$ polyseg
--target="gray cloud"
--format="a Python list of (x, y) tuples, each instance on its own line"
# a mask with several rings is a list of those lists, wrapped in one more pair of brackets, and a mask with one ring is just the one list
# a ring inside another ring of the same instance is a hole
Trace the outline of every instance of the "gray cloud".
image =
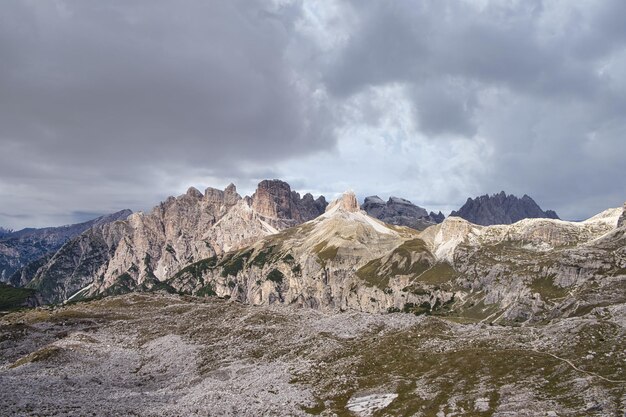
[[(626, 155), (624, 108), (626, 96), (623, 80), (626, 40), (623, 22), (626, 18), (626, 8), (620, 0), (587, 3), (555, 2), (484, 2), (432, 1), (362, 2), (352, 2), (349, 8), (358, 17), (348, 39), (327, 66), (325, 77), (331, 93), (340, 100), (364, 90), (398, 83), (404, 86), (413, 114), (415, 141), (455, 137), (478, 142), (485, 150), (472, 165), (483, 168), (465, 172), (474, 176), (471, 186), (461, 187), (460, 192), (493, 192), (503, 189), (520, 194), (528, 193), (568, 217), (580, 218), (625, 199), (626, 180), (623, 175), (619, 155)], [(462, 166), (452, 162), (443, 167), (459, 174)], [(416, 190), (418, 199), (438, 200)], [(432, 182), (436, 174), (421, 177)], [(458, 196), (459, 204), (467, 197)], [(448, 185), (441, 195), (454, 186)]]
[[(121, 194), (130, 183), (155, 188), (161, 184), (148, 178), (164, 174), (185, 177), (198, 174), (238, 177), (246, 170), (246, 163), (267, 164), (334, 146), (334, 137), (328, 133), (333, 120), (323, 104), (311, 100), (311, 87), (286, 60), (285, 52), (293, 29), (281, 13), (293, 20), (297, 9), (276, 7), (267, 2), (195, 1), (104, 2), (67, 0), (55, 2), (4, 2), (0, 15), (0, 138), (4, 151), (0, 156), (1, 181), (15, 185), (18, 181), (34, 192), (51, 179), (68, 182), (78, 188), (67, 189), (68, 194), (93, 186), (118, 185)], [(3, 195), (3, 200), (20, 196)]]
[(167, 195), (182, 192), (187, 186), (224, 185), (233, 180), (247, 193), (258, 179), (280, 176), (294, 182), (301, 190), (334, 194), (349, 186), (358, 192), (401, 195), (436, 209), (454, 209), (470, 195), (501, 190), (534, 196), (544, 208), (553, 208), (566, 217), (581, 218), (625, 200), (626, 180), (621, 171), (626, 150), (626, 80), (626, 5), (620, 0), (573, 3), (569, 1), (478, 2), (443, 0), (413, 1), (211, 1), (93, 1), (63, 0), (48, 2), (10, 0), (3, 3), (0, 19), (0, 174), (1, 225), (12, 227), (66, 223), (85, 216), (123, 208), (146, 209)]

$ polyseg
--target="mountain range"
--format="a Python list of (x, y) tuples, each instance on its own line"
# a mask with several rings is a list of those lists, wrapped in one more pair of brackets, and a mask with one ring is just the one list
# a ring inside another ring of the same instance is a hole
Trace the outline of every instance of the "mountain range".
[[(624, 295), (614, 289), (622, 283), (620, 275), (625, 263), (617, 249), (623, 242), (622, 209), (611, 209), (581, 223), (545, 218), (528, 218), (509, 225), (480, 226), (455, 215), (445, 218), (394, 196), (386, 202), (375, 196), (367, 197), (361, 207), (352, 192), (328, 205), (324, 197), (301, 196), (281, 180), (264, 180), (251, 197), (241, 197), (232, 184), (222, 190), (207, 188), (203, 194), (193, 187), (180, 197), (170, 197), (148, 213), (139, 212), (115, 221), (102, 221), (65, 243), (60, 249), (27, 265), (11, 276), (10, 284), (36, 291), (43, 303), (56, 303), (129, 292), (163, 290), (179, 293), (227, 298), (250, 304), (288, 303), (325, 310), (350, 309), (371, 312), (405, 311), (422, 314), (449, 314), (473, 316), (505, 322), (542, 320), (552, 316), (575, 314), (580, 308), (590, 308), (601, 299), (618, 302)], [(502, 193), (489, 197), (479, 197), (459, 210), (460, 214), (502, 213), (519, 216), (522, 208), (537, 207), (526, 212), (533, 216), (543, 213), (528, 195), (520, 199)]]
[(524, 195), (521, 199), (513, 195), (508, 195), (503, 191), (497, 194), (480, 196), (474, 199), (469, 198), (463, 206), (457, 211), (453, 211), (449, 216), (454, 216), (461, 217), (475, 224), (484, 225), (507, 224), (511, 224), (526, 218), (546, 218), (559, 219), (558, 215), (552, 210), (543, 211), (531, 197)]
[(52, 227), (36, 229), (30, 228), (14, 231), (0, 228), (0, 282), (9, 282), (12, 274), (34, 261), (42, 262), (41, 258), (57, 250), (66, 242), (92, 228), (101, 226), (108, 223), (127, 218), (132, 212), (128, 210), (122, 210), (115, 213), (99, 217), (82, 223), (58, 227)]

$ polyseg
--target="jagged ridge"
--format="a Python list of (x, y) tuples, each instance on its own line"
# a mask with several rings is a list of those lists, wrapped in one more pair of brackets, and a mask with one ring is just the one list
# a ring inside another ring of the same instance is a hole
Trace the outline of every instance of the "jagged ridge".
[(457, 211), (453, 211), (449, 216), (458, 216), (478, 225), (511, 224), (526, 218), (548, 218), (557, 219), (559, 218), (555, 212), (551, 210), (543, 211), (531, 197), (524, 195), (521, 199), (513, 195), (508, 195), (503, 191), (497, 194), (480, 196), (474, 199), (468, 198), (465, 204)]

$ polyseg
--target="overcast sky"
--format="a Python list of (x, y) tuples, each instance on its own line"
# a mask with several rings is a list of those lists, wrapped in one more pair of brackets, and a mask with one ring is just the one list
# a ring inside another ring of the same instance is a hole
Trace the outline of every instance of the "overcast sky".
[(626, 199), (626, 4), (624, 0), (547, 0), (494, 1), (482, 0), (346, 1), (120, 0), (2, 0), (0, 10), (0, 226), (15, 228), (64, 224), (125, 208), (148, 209), (167, 196), (182, 194), (189, 185), (223, 187), (234, 181), (242, 195), (251, 193), (262, 178), (282, 178), (300, 192), (324, 193), (329, 199), (348, 188), (360, 195), (402, 196), (430, 210), (451, 211), (471, 196), (502, 191), (532, 196), (545, 209), (555, 209), (563, 218), (582, 219), (606, 208), (620, 206)]

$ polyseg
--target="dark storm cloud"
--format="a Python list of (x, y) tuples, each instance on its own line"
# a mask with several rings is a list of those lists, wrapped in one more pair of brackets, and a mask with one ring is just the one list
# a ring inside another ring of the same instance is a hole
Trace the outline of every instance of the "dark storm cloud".
[(3, 151), (0, 155), (0, 174), (4, 183), (24, 183), (24, 191), (40, 187), (52, 177), (73, 183), (73, 193), (91, 185), (99, 187), (102, 183), (148, 185), (155, 171), (182, 176), (197, 172), (237, 177), (243, 171), (247, 161), (268, 164), (296, 154), (300, 155), (333, 146), (334, 138), (328, 133), (332, 123), (322, 104), (312, 100), (306, 79), (286, 61), (285, 51), (290, 40), (293, 21), (298, 12), (295, 6), (277, 7), (262, 1), (119, 1), (66, 1), (46, 2), (9, 0), (0, 5), (0, 139)]
[(0, 225), (14, 227), (69, 222), (83, 216), (77, 212), (98, 214), (123, 208), (147, 209), (166, 195), (180, 193), (188, 186), (223, 186), (234, 180), (243, 192), (251, 192), (257, 179), (281, 176), (294, 181), (299, 189), (334, 194), (344, 187), (403, 196), (441, 208), (456, 208), (470, 195), (501, 190), (534, 196), (540, 204), (570, 218), (581, 218), (625, 200), (626, 179), (621, 170), (626, 149), (626, 3), (620, 0), (573, 2), (569, 1), (355, 0), (164, 1), (6, 0), (0, 7), (0, 210)]

